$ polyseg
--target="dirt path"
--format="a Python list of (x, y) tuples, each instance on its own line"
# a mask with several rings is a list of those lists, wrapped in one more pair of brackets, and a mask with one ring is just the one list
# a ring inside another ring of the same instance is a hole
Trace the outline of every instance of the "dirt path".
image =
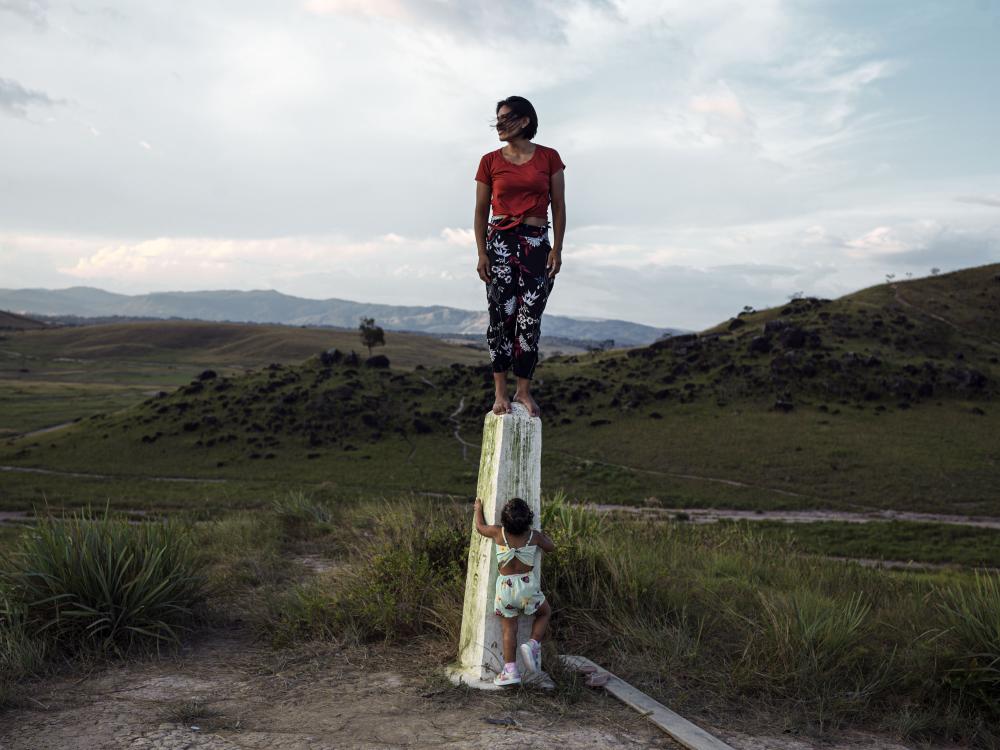
[(686, 514), (692, 523), (712, 523), (720, 519), (751, 520), (776, 520), (794, 523), (803, 523), (823, 521), (836, 521), (854, 523), (865, 523), (881, 521), (898, 520), (939, 523), (986, 528), (1000, 529), (1000, 518), (987, 516), (969, 516), (886, 510), (857, 513), (829, 510), (737, 510), (713, 508), (671, 508), (631, 506), (608, 504), (589, 504), (585, 506), (599, 511), (630, 513), (634, 514), (667, 515)]
[[(532, 708), (530, 700), (464, 690), (405, 671), (405, 662), (397, 656), (394, 661), (359, 649), (352, 652), (320, 648), (275, 652), (238, 637), (221, 634), (201, 640), (178, 657), (113, 668), (89, 678), (53, 680), (35, 686), (24, 699), (25, 706), (0, 716), (0, 745), (8, 750), (94, 750), (98, 748), (180, 748), (279, 750), (333, 748), (504, 748), (508, 747), (569, 748), (679, 748), (646, 721), (606, 699), (586, 697), (585, 703), (554, 714)], [(484, 718), (516, 720), (516, 726), (491, 725)]]
[(62, 423), (46, 427), (23, 433), (18, 434), (15, 436), (19, 439), (27, 438), (52, 432), (68, 427), (76, 423), (73, 421), (68, 421)]
[(463, 396), (454, 412), (447, 418), (453, 423), (454, 427), (453, 435), (460, 444), (462, 449), (462, 459), (464, 463), (467, 459), (467, 448), (473, 448), (480, 449), (479, 445), (470, 443), (466, 441), (461, 437), (460, 430), (460, 423), (457, 417), (465, 409), (465, 400)]
[(967, 335), (972, 336), (995, 346), (1000, 346), (1000, 341), (995, 340), (990, 338), (963, 328), (949, 319), (931, 312), (911, 303), (903, 297), (900, 289), (895, 283), (890, 285), (894, 292), (894, 298), (899, 304), (912, 310), (920, 314), (945, 324), (955, 330)]
[(114, 475), (93, 473), (64, 471), (31, 467), (24, 467), (5, 465), (0, 465), (0, 472), (34, 473), (38, 474), (97, 479), (108, 479), (121, 478), (150, 481), (179, 482), (225, 483), (230, 480), (223, 478), (171, 477), (165, 476), (129, 475)]
[[(339, 748), (552, 748), (556, 750), (598, 748), (682, 748), (641, 716), (600, 691), (588, 691), (574, 703), (518, 691), (501, 694), (457, 688), (438, 675), (409, 671), (408, 653), (314, 646), (276, 652), (234, 634), (219, 633), (201, 637), (177, 656), (113, 667), (85, 678), (56, 678), (30, 685), (21, 696), (22, 706), (0, 714), (0, 746), (8, 750), (94, 750), (117, 748), (232, 750), (315, 750)], [(907, 746), (876, 735), (854, 732), (814, 740), (781, 731), (750, 732), (701, 722), (703, 727), (738, 750), (912, 750)]]

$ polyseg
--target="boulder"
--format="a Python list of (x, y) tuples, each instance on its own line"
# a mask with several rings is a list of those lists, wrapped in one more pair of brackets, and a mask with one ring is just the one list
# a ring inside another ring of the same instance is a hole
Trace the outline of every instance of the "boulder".
[(765, 334), (774, 334), (779, 332), (792, 325), (786, 321), (778, 319), (766, 321), (763, 330)]
[(792, 349), (798, 349), (803, 347), (806, 342), (806, 332), (802, 329), (796, 326), (788, 326), (781, 331), (779, 338), (781, 346)]

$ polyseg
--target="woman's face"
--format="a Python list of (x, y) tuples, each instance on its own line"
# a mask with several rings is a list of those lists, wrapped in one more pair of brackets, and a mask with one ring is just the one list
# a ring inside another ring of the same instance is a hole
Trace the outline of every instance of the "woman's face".
[(497, 112), (497, 129), (499, 140), (509, 140), (509, 138), (518, 133), (527, 125), (528, 117), (514, 118), (511, 108), (504, 104)]

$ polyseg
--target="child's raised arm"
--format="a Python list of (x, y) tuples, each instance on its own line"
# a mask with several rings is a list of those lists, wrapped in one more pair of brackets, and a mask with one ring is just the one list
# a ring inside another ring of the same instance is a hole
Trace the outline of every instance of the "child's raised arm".
[(534, 530), (534, 543), (546, 553), (551, 553), (555, 548), (554, 543), (550, 537), (541, 530)]
[(483, 511), (481, 499), (477, 497), (475, 501), (474, 510), (474, 520), (476, 531), (483, 536), (495, 540), (500, 527), (496, 525), (490, 525), (486, 523)]

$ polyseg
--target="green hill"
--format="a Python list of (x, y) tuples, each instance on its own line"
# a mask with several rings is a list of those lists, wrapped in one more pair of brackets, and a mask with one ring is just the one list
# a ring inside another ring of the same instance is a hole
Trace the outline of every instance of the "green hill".
[[(888, 286), (883, 284), (834, 300), (804, 298), (771, 309), (739, 315), (700, 334), (679, 336), (632, 350), (548, 359), (536, 371), (536, 395), (544, 411), (544, 477), (547, 488), (565, 487), (573, 497), (681, 506), (877, 508), (1000, 514), (997, 398), (1000, 345), (988, 338), (1000, 317), (1000, 266), (994, 265)], [(276, 485), (311, 484), (335, 492), (373, 492), (398, 488), (469, 494), (474, 488), (482, 419), (492, 402), (488, 364), (406, 369), (369, 367), (343, 353), (290, 366), (276, 365), (244, 375), (206, 377), (118, 414), (95, 416), (45, 440), (10, 441), (0, 458), (4, 464), (107, 474), (98, 485), (60, 479), (21, 478), (7, 501), (24, 503), (45, 485), (53, 496), (73, 503), (100, 492), (134, 504), (139, 496), (186, 504), (204, 496), (252, 505)], [(202, 479), (180, 488), (163, 482), (137, 490), (137, 482), (148, 475)]]
[[(149, 321), (56, 327), (43, 330), (23, 330), (0, 336), (0, 434), (18, 434), (67, 422), (98, 412), (113, 412), (136, 404), (149, 395), (183, 386), (204, 369), (212, 369), (223, 375), (234, 375), (269, 363), (296, 363), (329, 348), (364, 351), (356, 330), (182, 321)], [(470, 364), (488, 361), (484, 342), (458, 346), (427, 335), (387, 332), (385, 346), (377, 347), (376, 353), (389, 358), (394, 368), (408, 369), (416, 366), (457, 362)]]
[[(24, 356), (40, 358), (62, 357), (98, 361), (148, 361), (170, 363), (191, 363), (208, 365), (257, 366), (274, 362), (287, 363), (301, 360), (328, 348), (363, 350), (356, 330), (300, 327), (264, 324), (221, 323), (200, 321), (149, 321), (138, 323), (123, 323), (62, 327), (50, 330), (25, 333), (6, 345)], [(482, 348), (456, 346), (431, 337), (397, 332), (388, 332), (385, 347), (378, 347), (377, 353), (388, 356), (395, 367), (411, 368), (418, 364), (426, 365), (456, 361), (470, 364), (485, 361), (487, 356)]]
[(46, 328), (46, 324), (40, 321), (8, 311), (0, 310), (0, 331), (14, 331), (33, 330)]

